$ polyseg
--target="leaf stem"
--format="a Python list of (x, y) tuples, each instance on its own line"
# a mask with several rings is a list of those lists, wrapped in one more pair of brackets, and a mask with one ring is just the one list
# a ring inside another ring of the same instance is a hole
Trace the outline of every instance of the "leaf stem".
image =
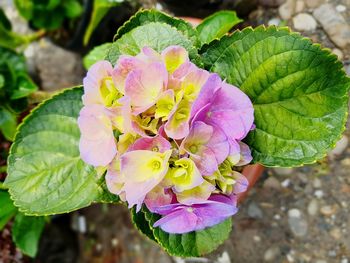
[(52, 97), (56, 92), (48, 92), (40, 90), (40, 91), (33, 92), (33, 93), (29, 95), (28, 100), (30, 104), (39, 103), (43, 101)]
[(3, 173), (7, 171), (7, 165), (2, 165), (4, 166), (0, 166), (0, 173)]
[(9, 188), (5, 186), (3, 182), (0, 182), (0, 190), (6, 190)]

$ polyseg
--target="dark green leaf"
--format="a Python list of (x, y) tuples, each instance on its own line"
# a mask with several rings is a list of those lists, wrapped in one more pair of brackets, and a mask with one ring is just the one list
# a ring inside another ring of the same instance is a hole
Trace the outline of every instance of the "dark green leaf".
[(92, 65), (98, 61), (100, 60), (104, 60), (105, 59), (112, 44), (113, 43), (106, 43), (99, 46), (95, 47), (83, 58), (83, 62), (85, 69), (89, 69), (91, 65)]
[(0, 8), (0, 25), (2, 25), (5, 30), (11, 31), (12, 29), (11, 22), (10, 22), (2, 8)]
[(17, 210), (15, 206), (14, 207), (13, 202), (10, 198), (10, 196), (7, 191), (1, 190), (0, 191), (0, 232), (10, 219), (16, 214)]
[(232, 228), (232, 219), (230, 218), (217, 225), (200, 231), (187, 233), (188, 234), (170, 234), (161, 230), (159, 227), (155, 228), (151, 227), (160, 217), (159, 215), (151, 213), (144, 207), (141, 211), (136, 214), (135, 211), (132, 211), (132, 218), (134, 223), (140, 231), (151, 239), (156, 241), (171, 255), (181, 257), (198, 257), (209, 253), (214, 250), (227, 239)]
[(17, 9), (21, 16), (27, 20), (29, 20), (32, 18), (33, 14), (33, 5), (34, 5), (33, 1), (23, 0), (16, 0), (14, 1)]
[(16, 205), (24, 213), (32, 215), (45, 215), (69, 212), (87, 206), (92, 202), (98, 200), (103, 193), (98, 177), (94, 168), (84, 163), (80, 158), (79, 146), (80, 132), (77, 122), (77, 118), (82, 105), (81, 97), (83, 93), (82, 87), (67, 90), (46, 101), (35, 109), (24, 121), (20, 127), (10, 150), (10, 155), (8, 159), (8, 175), (5, 182)]
[(220, 41), (215, 41), (207, 47), (202, 56), (207, 69), (218, 74), (228, 82), (237, 86), (250, 97), (254, 105), (256, 127), (248, 136), (246, 140), (252, 151), (254, 161), (269, 166), (297, 166), (308, 163), (312, 163), (323, 157), (330, 148), (334, 146), (343, 131), (347, 116), (349, 81), (342, 69), (342, 65), (335, 55), (295, 33), (291, 33), (287, 28), (259, 27), (254, 30), (250, 28), (236, 32), (231, 36), (223, 37)]
[(178, 18), (172, 17), (166, 14), (153, 9), (149, 10), (142, 10), (138, 12), (127, 21), (123, 26), (118, 29), (117, 33), (114, 38), (114, 40), (121, 38), (125, 34), (137, 27), (143, 25), (153, 22), (165, 23), (171, 26), (176, 28), (178, 30), (189, 39), (191, 40), (194, 46), (200, 46), (200, 42), (198, 37), (198, 33), (193, 28), (190, 23)]
[(45, 218), (43, 217), (26, 216), (22, 213), (18, 213), (15, 218), (15, 220), (12, 229), (12, 237), (14, 242), (19, 249), (25, 254), (33, 258), (37, 254), (39, 241), (43, 230), (45, 225)]
[(199, 33), (200, 41), (201, 39), (202, 44), (208, 43), (223, 36), (234, 26), (239, 23), (244, 21), (237, 17), (236, 12), (232, 11), (222, 10), (224, 11), (219, 11), (204, 19), (202, 23), (198, 25), (196, 29)]

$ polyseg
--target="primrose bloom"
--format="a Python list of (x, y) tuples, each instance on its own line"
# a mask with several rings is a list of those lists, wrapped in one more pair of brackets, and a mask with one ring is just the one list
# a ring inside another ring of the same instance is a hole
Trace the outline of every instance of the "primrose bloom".
[(170, 46), (158, 52), (149, 47), (143, 47), (136, 56), (121, 55), (114, 66), (107, 61), (99, 61), (90, 68), (84, 80), (83, 105), (78, 120), (81, 136), (79, 148), (81, 157), (85, 162), (92, 165), (105, 172), (105, 178), (108, 190), (128, 204), (129, 208), (136, 206), (136, 212), (144, 206), (153, 213), (159, 214), (161, 218), (153, 225), (169, 233), (184, 233), (200, 230), (218, 224), (237, 212), (236, 195), (247, 190), (248, 180), (238, 171), (237, 167), (248, 164), (252, 159), (249, 147), (241, 141), (254, 126), (253, 106), (248, 97), (236, 87), (223, 81), (218, 74), (212, 73), (198, 67), (192, 62), (186, 49), (180, 46)]

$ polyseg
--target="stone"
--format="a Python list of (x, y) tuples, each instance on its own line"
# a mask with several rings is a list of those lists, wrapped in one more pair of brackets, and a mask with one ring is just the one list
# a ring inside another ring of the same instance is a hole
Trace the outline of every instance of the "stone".
[(295, 13), (299, 13), (303, 11), (305, 7), (305, 2), (303, 0), (299, 0), (296, 2)]
[(319, 207), (318, 200), (316, 199), (312, 199), (309, 203), (307, 207), (307, 211), (310, 216), (316, 216), (318, 213)]
[(341, 263), (349, 263), (349, 260), (347, 258), (343, 258), (341, 261)]
[(271, 176), (269, 178), (264, 181), (263, 187), (269, 189), (273, 189), (277, 190), (281, 189), (281, 185), (280, 183), (275, 177)]
[(281, 253), (280, 248), (276, 246), (273, 246), (269, 248), (265, 251), (264, 256), (264, 261), (267, 262), (276, 262), (276, 260)]
[(280, 22), (281, 24), (281, 19), (277, 18), (273, 18), (269, 20), (268, 23), (269, 26), (273, 25), (278, 26), (279, 26)]
[(76, 86), (81, 84), (84, 74), (81, 57), (77, 54), (57, 46), (50, 41), (43, 38), (39, 43), (33, 43), (33, 52), (30, 52), (34, 55), (30, 59), (34, 60), (35, 66), (39, 76), (42, 89), (46, 91), (55, 91), (64, 88)]
[(330, 38), (338, 47), (343, 48), (350, 46), (350, 26), (346, 22), (343, 16), (339, 13), (337, 11), (333, 5), (329, 4), (324, 4), (314, 10), (313, 15), (318, 21), (322, 26), (325, 31)]
[(322, 186), (322, 182), (319, 178), (315, 177), (317, 178), (314, 178), (312, 183), (314, 188), (321, 188)]
[(248, 211), (248, 215), (252, 218), (256, 218), (259, 219), (263, 218), (263, 213), (261, 209), (255, 202), (251, 202), (248, 206), (247, 213)]
[(324, 196), (324, 192), (321, 190), (316, 190), (314, 193), (315, 196), (320, 199), (321, 198)]
[(336, 144), (335, 148), (329, 152), (329, 156), (331, 157), (335, 157), (341, 155), (347, 148), (348, 144), (348, 140), (347, 136), (343, 135), (339, 141)]
[(339, 49), (338, 48), (334, 48), (332, 51), (336, 56), (337, 54), (338, 59), (341, 60), (344, 58), (343, 52)]
[(224, 251), (221, 256), (219, 256), (215, 263), (231, 263), (231, 260), (228, 252), (226, 251)]
[(344, 5), (340, 5), (342, 4), (336, 6), (336, 10), (340, 13), (345, 12), (347, 9), (348, 8)]
[(324, 0), (306, 0), (305, 3), (307, 7), (312, 9), (317, 7), (324, 3), (326, 1)]
[(286, 180), (282, 181), (281, 185), (283, 186), (281, 187), (287, 188), (290, 184), (290, 179), (284, 179)]
[(303, 31), (312, 31), (316, 29), (317, 25), (317, 23), (315, 19), (310, 15), (306, 13), (300, 13), (293, 18), (293, 25), (296, 30)]
[(308, 228), (308, 224), (304, 216), (300, 210), (293, 208), (295, 209), (290, 209), (288, 212), (288, 222), (291, 232), (297, 237), (302, 237), (306, 235), (307, 233)]
[(330, 234), (334, 239), (339, 240), (341, 237), (341, 229), (337, 228), (335, 228), (331, 230), (330, 233)]
[(295, 12), (296, 5), (296, 1), (294, 0), (287, 0), (286, 2), (279, 7), (278, 11), (281, 18), (285, 20), (289, 20), (293, 15)]
[(335, 214), (336, 212), (336, 207), (334, 206), (327, 205), (322, 207), (321, 207), (320, 211), (322, 215), (323, 214), (325, 216), (331, 216)]

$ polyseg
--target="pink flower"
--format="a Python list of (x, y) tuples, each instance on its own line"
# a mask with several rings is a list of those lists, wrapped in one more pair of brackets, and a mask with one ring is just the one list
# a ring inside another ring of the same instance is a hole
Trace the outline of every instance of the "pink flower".
[(180, 234), (202, 230), (220, 223), (229, 217), (235, 214), (238, 210), (234, 201), (228, 197), (221, 195), (213, 195), (209, 200), (189, 206), (180, 204), (172, 204), (163, 206), (155, 209), (155, 213), (161, 214), (163, 217), (154, 223), (154, 227), (160, 227), (164, 231), (169, 233)]
[(101, 105), (90, 105), (82, 108), (82, 109), (78, 118), (78, 123), (81, 133), (80, 143), (79, 146), (81, 157), (86, 163), (96, 166), (105, 166), (109, 164), (115, 156), (117, 152), (116, 144), (113, 132), (111, 119), (113, 114)]

